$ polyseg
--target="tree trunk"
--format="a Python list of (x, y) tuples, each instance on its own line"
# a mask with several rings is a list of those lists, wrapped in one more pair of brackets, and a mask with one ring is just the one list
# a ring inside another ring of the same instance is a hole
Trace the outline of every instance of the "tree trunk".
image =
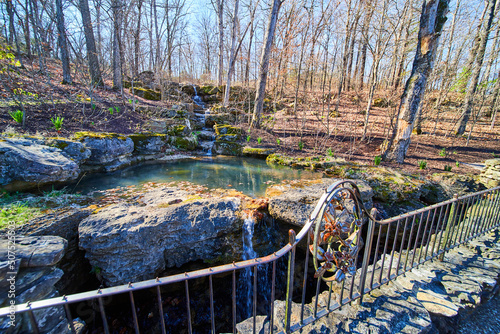
[(398, 120), (393, 132), (391, 140), (381, 153), (384, 160), (395, 161), (399, 163), (403, 163), (410, 143), (414, 122), (422, 101), (428, 78), (432, 70), (440, 36), (445, 22), (447, 21), (446, 15), (448, 11), (449, 0), (425, 0), (422, 6), (417, 48), (411, 74), (406, 83), (404, 92), (402, 96), (398, 112)]
[(121, 91), (122, 87), (123, 87), (122, 82), (122, 72), (121, 49), (121, 43), (122, 9), (122, 4), (121, 0), (112, 0), (111, 7), (112, 7), (113, 23), (113, 49), (112, 53), (113, 83), (113, 88)]
[(229, 106), (230, 89), (231, 85), (231, 79), (234, 69), (235, 60), (236, 56), (235, 52), (236, 44), (236, 32), (238, 17), (238, 12), (239, 0), (235, 1), (233, 16), (231, 39), (231, 46), (229, 62), (229, 66), (227, 76), (226, 87), (224, 101), (224, 105), (225, 107)]
[(456, 134), (460, 135), (464, 134), (468, 122), (471, 114), (472, 113), (474, 96), (476, 92), (484, 57), (489, 34), (494, 16), (496, 3), (497, 0), (488, 0), (488, 8), (487, 6), (488, 18), (486, 24), (482, 28), (479, 37), (480, 42), (477, 53), (474, 60), (471, 75), (471, 79), (468, 84), (463, 106), (460, 121)]
[(143, 0), (138, 0), (137, 5), (138, 12), (137, 17), (137, 22), (136, 29), (134, 35), (134, 65), (132, 77), (137, 77), (139, 72), (139, 68), (140, 46), (140, 35), (142, 7)]
[(27, 14), (28, 10), (28, 5), (29, 0), (26, 0), (25, 10), (26, 12), (24, 23), (24, 33), (25, 41), (27, 56), (30, 60), (32, 56), (31, 49), (31, 40), (29, 22), (29, 15)]
[(263, 110), (263, 100), (264, 100), (269, 64), (269, 60), (278, 18), (279, 11), (283, 1), (279, 0), (274, 0), (269, 17), (269, 21), (264, 38), (265, 44), (262, 50), (260, 62), (260, 66), (255, 103), (251, 124), (250, 126), (254, 128), (260, 128), (261, 117)]
[(63, 9), (62, 0), (56, 0), (56, 12), (58, 35), (58, 43), (60, 48), (63, 73), (63, 77), (62, 84), (72, 84), (72, 79), (70, 69), (70, 62), (68, 49), (67, 44), (67, 39), (65, 27)]
[(86, 42), (87, 54), (89, 66), (89, 70), (92, 84), (98, 86), (102, 86), (104, 85), (101, 74), (95, 42), (90, 13), (88, 2), (88, 0), (79, 0), (79, 7), (82, 17), (82, 22), (84, 27), (84, 31)]
[(216, 9), (218, 17), (219, 40), (218, 49), (219, 47), (218, 62), (218, 86), (222, 86), (223, 76), (223, 49), (224, 35), (223, 12), (224, 4), (224, 0), (217, 0), (216, 5)]

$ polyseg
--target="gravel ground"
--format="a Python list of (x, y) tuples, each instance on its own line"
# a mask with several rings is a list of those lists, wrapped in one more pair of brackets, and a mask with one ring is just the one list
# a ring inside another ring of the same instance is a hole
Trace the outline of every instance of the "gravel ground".
[(457, 334), (466, 334), (470, 333), (479, 334), (500, 334), (500, 291), (496, 293), (494, 297), (484, 304), (479, 306), (471, 315), (460, 322), (460, 328)]

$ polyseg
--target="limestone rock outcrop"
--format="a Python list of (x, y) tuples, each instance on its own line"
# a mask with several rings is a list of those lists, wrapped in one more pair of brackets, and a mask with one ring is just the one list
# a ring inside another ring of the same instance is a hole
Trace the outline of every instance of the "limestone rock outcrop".
[(490, 159), (485, 161), (485, 166), (481, 172), (480, 180), (487, 188), (491, 188), (496, 187), (500, 185), (500, 158), (495, 159)]
[(190, 261), (201, 260), (209, 261), (225, 255), (232, 244), (231, 233), (239, 231), (243, 221), (238, 215), (242, 205), (239, 197), (213, 197), (206, 195), (199, 196), (175, 187), (162, 187), (146, 192), (136, 203), (127, 203), (123, 202), (103, 208), (82, 221), (79, 227), (80, 247), (86, 251), (86, 256), (94, 267), (99, 268), (104, 281), (109, 285), (113, 285), (153, 278), (167, 267), (179, 266)]
[[(7, 238), (0, 239), (0, 307), (9, 306), (11, 300), (8, 294), (10, 283), (15, 281), (15, 303), (18, 304), (60, 296), (55, 286), (63, 275), (63, 271), (55, 267), (61, 259), (66, 251), (67, 243), (65, 239), (54, 236), (26, 237), (17, 235), (15, 243), (16, 258), (14, 268), (8, 261), (8, 248), (12, 245)], [(52, 307), (47, 309), (32, 311), (38, 324), (40, 333), (70, 333), (68, 324), (63, 308)], [(11, 327), (5, 317), (0, 320), (0, 331), (8, 329), (7, 333), (26, 333), (34, 331), (26, 313), (16, 315), (15, 327)]]
[(39, 144), (31, 140), (16, 138), (5, 138), (0, 141), (0, 187), (8, 191), (26, 189), (51, 183), (64, 182), (75, 180), (80, 173), (80, 169), (77, 163), (65, 156), (59, 148)]
[[(307, 222), (319, 199), (322, 195), (327, 187), (334, 183), (338, 179), (318, 179), (320, 180), (305, 181), (307, 180), (285, 182), (281, 184), (268, 187), (266, 191), (266, 197), (269, 197), (269, 212), (272, 217), (290, 224), (302, 227)], [(360, 190), (363, 203), (368, 211), (373, 207), (373, 191), (365, 181), (357, 180), (355, 182)]]
[(80, 132), (75, 134), (75, 138), (84, 144), (84, 146), (92, 152), (90, 158), (86, 161), (86, 165), (95, 166), (100, 170), (111, 171), (115, 170), (121, 167), (122, 165), (130, 163), (130, 157), (134, 149), (134, 143), (131, 138), (112, 133), (92, 133)]

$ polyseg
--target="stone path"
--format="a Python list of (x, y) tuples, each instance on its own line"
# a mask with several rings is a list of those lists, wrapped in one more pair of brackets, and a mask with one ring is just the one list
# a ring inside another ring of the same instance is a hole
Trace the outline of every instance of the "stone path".
[[(453, 333), (500, 333), (499, 327), (500, 303), (498, 295), (488, 303), (485, 302), (497, 292), (500, 275), (500, 231), (493, 231), (464, 245), (458, 247), (447, 253), (443, 261), (435, 260), (427, 262), (400, 277), (365, 296), (362, 305), (347, 305), (310, 325), (306, 326), (301, 333), (318, 334), (347, 333)], [(275, 301), (275, 331), (282, 331), (284, 324), (284, 301)], [(268, 319), (261, 315), (257, 320), (257, 333), (269, 333)], [(238, 333), (252, 333), (252, 318), (237, 325)], [(292, 323), (297, 322), (300, 315), (300, 305), (294, 304), (292, 310)], [(328, 292), (324, 292), (318, 296), (319, 309), (327, 305)], [(306, 305), (305, 318), (311, 314), (314, 307), (314, 302)], [(485, 317), (491, 321), (485, 322)]]

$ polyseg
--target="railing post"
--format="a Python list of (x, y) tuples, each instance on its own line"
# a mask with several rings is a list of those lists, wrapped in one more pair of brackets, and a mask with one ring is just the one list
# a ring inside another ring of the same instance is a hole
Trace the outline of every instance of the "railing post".
[(296, 234), (294, 230), (290, 229), (289, 232), (289, 242), (292, 248), (289, 254), (288, 264), (287, 279), (286, 304), (285, 329), (285, 333), (289, 334), (291, 325), (290, 323), (291, 319), (292, 306), (293, 284), (294, 277), (295, 257), (296, 246), (295, 245), (296, 238)]
[(456, 215), (457, 209), (458, 193), (453, 196), (454, 201), (451, 206), (451, 207), (448, 219), (446, 226), (445, 234), (443, 244), (442, 243), (443, 253), (439, 256), (439, 260), (442, 261), (444, 260), (444, 257), (450, 236), (451, 232), (456, 221)]
[[(371, 219), (369, 219), (369, 222), (367, 236), (367, 242), (365, 246), (364, 255), (362, 265), (362, 269), (360, 279), (360, 291), (359, 289), (360, 297), (360, 305), (362, 305), (365, 287), (367, 272), (368, 265), (371, 253), (374, 231), (376, 223)], [(371, 216), (376, 219), (375, 215), (376, 215), (377, 211), (374, 207), (371, 211)]]

